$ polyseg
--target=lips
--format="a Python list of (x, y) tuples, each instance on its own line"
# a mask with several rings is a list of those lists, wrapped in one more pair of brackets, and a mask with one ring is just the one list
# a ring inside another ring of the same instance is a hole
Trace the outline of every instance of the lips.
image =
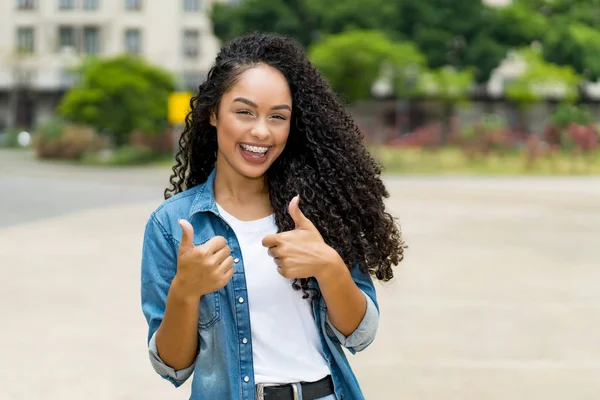
[(243, 158), (248, 162), (254, 164), (261, 164), (267, 160), (267, 156), (271, 147), (261, 146), (257, 146), (240, 143), (238, 148)]

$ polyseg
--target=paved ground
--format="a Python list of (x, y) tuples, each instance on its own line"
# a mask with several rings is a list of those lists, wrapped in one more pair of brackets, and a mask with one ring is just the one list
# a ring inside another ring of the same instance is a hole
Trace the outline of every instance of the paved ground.
[[(599, 399), (600, 391), (600, 259), (597, 250), (600, 240), (600, 178), (552, 178), (388, 178), (391, 194), (390, 207), (400, 219), (411, 248), (393, 283), (378, 286), (383, 315), (377, 340), (368, 350), (350, 358), (369, 399), (444, 400)], [(139, 258), (143, 227), (149, 213), (159, 202), (169, 172), (163, 169), (106, 170), (35, 164), (22, 155), (0, 150), (0, 272), (3, 278), (0, 293), (0, 400), (143, 399), (187, 399), (189, 385), (176, 390), (153, 373), (145, 353), (146, 327), (139, 306)]]

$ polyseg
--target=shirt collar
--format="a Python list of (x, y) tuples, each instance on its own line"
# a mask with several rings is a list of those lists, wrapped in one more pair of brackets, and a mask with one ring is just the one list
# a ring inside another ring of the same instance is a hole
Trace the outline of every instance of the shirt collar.
[(214, 181), (216, 174), (216, 169), (215, 167), (209, 176), (208, 176), (207, 180), (198, 190), (196, 194), (189, 213), (190, 218), (195, 214), (199, 212), (205, 212), (209, 211), (218, 214), (218, 209), (215, 198), (214, 193)]

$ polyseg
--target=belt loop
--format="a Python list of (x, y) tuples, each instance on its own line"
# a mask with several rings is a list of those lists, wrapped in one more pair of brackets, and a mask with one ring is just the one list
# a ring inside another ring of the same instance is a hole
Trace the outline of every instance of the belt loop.
[(292, 386), (293, 394), (293, 400), (302, 400), (302, 391), (301, 384), (299, 383), (294, 383), (290, 386)]

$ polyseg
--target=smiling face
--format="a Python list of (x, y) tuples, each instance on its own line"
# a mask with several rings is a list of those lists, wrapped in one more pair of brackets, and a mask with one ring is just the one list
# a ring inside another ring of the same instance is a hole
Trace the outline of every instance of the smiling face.
[(281, 71), (267, 65), (260, 64), (245, 71), (239, 76), (236, 84), (222, 96), (217, 113), (211, 116), (211, 125), (216, 126), (218, 146), (217, 168), (228, 174), (232, 172), (240, 176), (251, 179), (262, 177), (284, 149), (289, 135), (292, 112), (292, 100), (289, 86)]

